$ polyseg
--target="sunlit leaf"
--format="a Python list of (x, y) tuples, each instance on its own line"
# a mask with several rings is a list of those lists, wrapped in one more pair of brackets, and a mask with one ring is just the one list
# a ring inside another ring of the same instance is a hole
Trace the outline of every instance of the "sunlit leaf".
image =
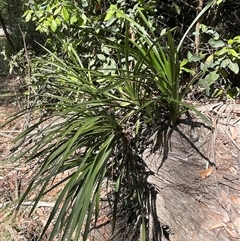
[(54, 33), (57, 29), (57, 24), (55, 20), (53, 19), (51, 22), (50, 28)]
[(72, 15), (74, 16), (71, 16), (70, 20), (70, 24), (73, 24), (77, 22), (78, 20), (77, 16), (76, 15)]
[(228, 50), (228, 53), (231, 57), (231, 55), (237, 58), (238, 58), (238, 54), (235, 50), (231, 48), (231, 49)]
[(31, 20), (32, 16), (32, 15), (29, 11), (25, 18), (25, 21), (28, 22)]
[(63, 19), (67, 22), (69, 21), (69, 15), (68, 11), (64, 6), (62, 9), (62, 15)]

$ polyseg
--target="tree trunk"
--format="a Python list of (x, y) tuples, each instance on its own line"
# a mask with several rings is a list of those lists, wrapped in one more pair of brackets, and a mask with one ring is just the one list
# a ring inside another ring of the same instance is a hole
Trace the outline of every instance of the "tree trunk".
[[(240, 159), (240, 150), (238, 146), (240, 125), (237, 118), (238, 112), (230, 105), (222, 104), (217, 111), (211, 105), (203, 107), (212, 115), (215, 125), (211, 127), (204, 124), (202, 120), (196, 117), (192, 119), (190, 114), (182, 118), (176, 127), (169, 127), (166, 129), (156, 131), (149, 140), (148, 148), (144, 151), (143, 157), (148, 167), (153, 174), (148, 177), (147, 181), (153, 186), (156, 191), (156, 197), (151, 199), (149, 207), (150, 214), (147, 217), (150, 226), (147, 240), (152, 241), (160, 241), (164, 240), (177, 241), (220, 241), (239, 240), (240, 236), (240, 194), (239, 181)], [(104, 240), (128, 240), (137, 241), (140, 237), (140, 231), (134, 232), (134, 227), (130, 232), (125, 219), (125, 228), (116, 230), (117, 235), (111, 239), (109, 235), (102, 239), (98, 237), (97, 241)], [(105, 231), (109, 233), (108, 229), (110, 226)], [(226, 114), (226, 118), (222, 117)]]
[[(174, 128), (170, 128), (164, 135), (162, 139), (167, 141), (152, 155), (151, 148), (148, 150), (149, 156), (146, 160), (148, 166), (156, 175), (149, 177), (149, 182), (154, 184), (159, 191), (156, 201), (157, 213), (160, 223), (168, 226), (175, 235), (169, 235), (166, 240), (180, 240), (184, 241), (191, 240), (208, 241), (212, 240), (225, 241), (240, 237), (240, 206), (239, 171), (240, 165), (238, 157), (239, 151), (234, 145), (230, 138), (234, 133), (227, 135), (225, 131), (229, 132), (226, 125), (218, 124), (217, 129), (212, 130), (203, 125), (199, 120), (195, 121), (185, 119), (181, 124)], [(212, 163), (212, 166), (205, 172), (205, 166)]]

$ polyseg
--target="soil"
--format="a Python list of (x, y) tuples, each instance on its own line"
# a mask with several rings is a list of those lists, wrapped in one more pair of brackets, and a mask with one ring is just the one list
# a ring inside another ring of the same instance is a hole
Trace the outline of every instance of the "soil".
[[(143, 158), (151, 172), (147, 180), (156, 190), (148, 218), (149, 225), (152, 231), (149, 235), (149, 240), (159, 241), (163, 240), (178, 241), (205, 241), (218, 240), (216, 241), (240, 240), (240, 188), (239, 184), (240, 170), (240, 109), (238, 103), (224, 102), (198, 104), (198, 109), (212, 120), (213, 124), (210, 127), (192, 113), (181, 118), (179, 125), (162, 130), (155, 130), (152, 134), (147, 147), (143, 154)], [(12, 154), (10, 150), (13, 145), (12, 141), (22, 130), (25, 116), (0, 128), (0, 241), (7, 241), (14, 240), (19, 241), (37, 240), (46, 221), (55, 199), (60, 190), (55, 190), (42, 201), (31, 217), (28, 216), (32, 203), (25, 203), (20, 212), (16, 212), (16, 202), (22, 192), (26, 189), (34, 171), (33, 165), (29, 164), (6, 162)], [(11, 115), (23, 108), (20, 98), (13, 98), (8, 95), (18, 93), (19, 79), (15, 76), (9, 76), (2, 79), (0, 83), (1, 93), (6, 94), (0, 98), (0, 125), (6, 122)], [(134, 233), (129, 233), (129, 228), (122, 229), (121, 224), (112, 239), (109, 212), (104, 210), (103, 203), (100, 216), (89, 237), (89, 240), (134, 240)], [(127, 224), (126, 217), (121, 216), (119, 222)]]
[[(21, 88), (22, 84), (19, 78), (13, 75), (4, 77), (0, 81), (0, 162), (0, 241), (24, 241), (37, 240), (50, 212), (52, 206), (59, 190), (54, 190), (53, 193), (40, 203), (36, 210), (30, 218), (29, 215), (32, 204), (31, 202), (25, 202), (23, 206), (21, 207), (19, 212), (16, 211), (17, 201), (20, 196), (28, 186), (29, 181), (30, 181), (34, 171), (34, 164), (25, 164), (21, 161), (16, 162), (11, 162), (11, 156), (18, 153), (14, 153), (10, 150), (14, 145), (13, 141), (16, 136), (21, 133), (25, 119), (25, 115), (3, 126), (2, 125), (9, 121), (12, 115), (16, 114), (23, 108), (24, 98)], [(35, 197), (33, 196), (28, 199), (31, 200)]]

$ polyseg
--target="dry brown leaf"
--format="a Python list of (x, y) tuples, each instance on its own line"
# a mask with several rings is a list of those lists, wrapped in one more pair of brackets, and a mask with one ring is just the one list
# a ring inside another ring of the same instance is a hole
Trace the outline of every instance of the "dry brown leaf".
[(228, 204), (226, 209), (223, 214), (222, 221), (225, 223), (229, 223), (231, 220), (229, 216), (229, 213), (230, 207), (227, 207), (230, 205)]
[(99, 227), (108, 223), (110, 220), (107, 216), (101, 216), (103, 217), (99, 217), (95, 225), (95, 227)]
[(225, 191), (223, 190), (221, 190), (221, 194), (223, 202), (226, 203), (227, 199), (227, 195)]
[(237, 133), (238, 135), (237, 130), (235, 126), (230, 126), (229, 128), (230, 130), (231, 136), (234, 141), (237, 139)]
[(227, 225), (223, 223), (219, 223), (214, 225), (210, 228), (210, 230), (222, 227), (226, 227)]
[(96, 4), (95, 7), (95, 12), (99, 11), (100, 9), (101, 11), (101, 5), (100, 4)]
[(237, 235), (234, 229), (231, 230), (230, 228), (226, 227), (224, 227), (224, 228), (231, 237), (236, 238), (237, 236)]
[(172, 237), (172, 240), (175, 241), (179, 241), (179, 239), (177, 235), (175, 233)]
[(213, 167), (211, 167), (205, 170), (200, 172), (200, 175), (202, 179), (204, 179), (212, 174), (213, 170)]
[(240, 231), (240, 216), (239, 216), (235, 218), (233, 222), (239, 233)]
[(229, 170), (233, 175), (238, 175), (238, 171), (233, 167), (230, 167)]
[(40, 216), (44, 216), (44, 211), (42, 207), (38, 207), (40, 208), (36, 209), (36, 213)]
[(233, 203), (239, 205), (240, 205), (240, 197), (232, 196), (230, 198)]

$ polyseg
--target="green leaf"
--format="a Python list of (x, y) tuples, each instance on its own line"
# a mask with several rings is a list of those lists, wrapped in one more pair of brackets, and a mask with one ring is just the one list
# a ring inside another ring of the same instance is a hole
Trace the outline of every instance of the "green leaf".
[(200, 80), (198, 83), (199, 85), (203, 86), (210, 85), (216, 81), (217, 81), (220, 75), (216, 72), (218, 71), (214, 71), (210, 73), (205, 77), (206, 78)]
[(180, 69), (184, 71), (187, 73), (189, 73), (193, 75), (195, 72), (194, 70), (183, 67)]
[(107, 12), (106, 17), (105, 15), (104, 21), (107, 21), (114, 17), (115, 11), (114, 10), (110, 10), (110, 8)]
[(225, 55), (226, 54), (228, 50), (227, 47), (225, 47), (216, 52), (215, 53), (214, 55), (217, 56)]
[(79, 20), (81, 21), (79, 21), (81, 25), (85, 25), (86, 24), (88, 19), (86, 15), (83, 13), (82, 15), (81, 13), (81, 18)]
[(211, 73), (207, 75), (206, 79), (209, 85), (210, 85), (216, 81), (217, 81), (220, 75), (216, 72), (218, 71), (215, 71), (211, 72)]
[(221, 60), (220, 67), (225, 68), (229, 65), (230, 61), (230, 59), (224, 59), (222, 62)]
[(98, 59), (102, 60), (100, 61), (105, 61), (106, 58), (105, 57), (103, 54), (97, 54)]
[(62, 9), (62, 15), (63, 19), (67, 22), (69, 21), (69, 15), (68, 11), (64, 6)]
[(167, 30), (167, 28), (163, 28), (160, 33), (160, 36), (164, 36), (166, 34)]
[(70, 24), (73, 24), (77, 22), (78, 20), (77, 16), (75, 15), (73, 15), (70, 19)]
[(190, 58), (189, 59), (190, 62), (196, 62), (201, 60), (203, 58), (199, 55), (201, 54), (192, 54), (191, 56), (189, 55)]
[(228, 76), (228, 74), (226, 70), (222, 68), (218, 70), (218, 73), (225, 78), (229, 77)]
[(58, 26), (61, 25), (62, 21), (60, 17), (56, 17), (55, 19), (56, 23)]
[(229, 39), (228, 41), (228, 45), (232, 45), (234, 42), (234, 40), (233, 39)]
[(234, 62), (233, 63), (230, 59), (229, 62), (228, 68), (236, 74), (240, 73), (239, 72), (239, 67), (238, 63)]
[(103, 54), (110, 55), (111, 48), (110, 50), (109, 48), (105, 46), (100, 49), (105, 53)]
[(237, 36), (233, 38), (233, 41), (237, 43), (240, 43), (240, 36)]
[(28, 22), (30, 21), (32, 16), (30, 12), (28, 12), (28, 14), (26, 16), (25, 21)]
[(55, 20), (53, 19), (51, 22), (50, 28), (54, 33), (57, 29), (57, 24)]
[(55, 16), (58, 15), (59, 11), (60, 12), (62, 8), (62, 6), (60, 6), (54, 11), (53, 15)]
[(228, 53), (231, 57), (231, 55), (234, 57), (239, 58), (238, 54), (234, 49), (230, 48), (229, 50), (228, 48)]
[(180, 63), (181, 68), (182, 67), (188, 63), (189, 63), (188, 59), (183, 59)]
[(218, 40), (210, 39), (208, 42), (211, 46), (215, 48), (224, 47), (225, 45), (225, 44), (222, 40)]
[(173, 3), (176, 13), (179, 14), (181, 13), (181, 10), (179, 6), (174, 3)]

